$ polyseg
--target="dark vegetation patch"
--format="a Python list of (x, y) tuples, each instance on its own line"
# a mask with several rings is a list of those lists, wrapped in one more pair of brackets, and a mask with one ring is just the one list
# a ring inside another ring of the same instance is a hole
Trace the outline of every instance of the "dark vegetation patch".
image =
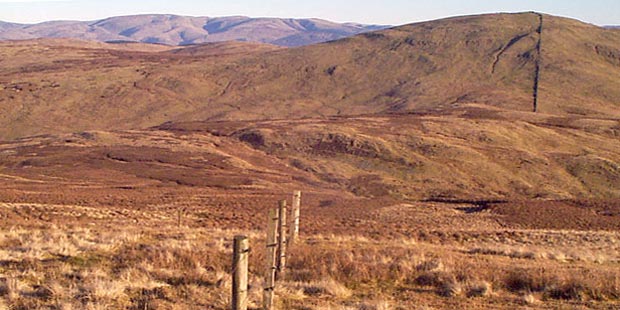
[(594, 48), (597, 54), (602, 57), (607, 61), (617, 66), (620, 66), (620, 50), (612, 48), (612, 47), (601, 45), (596, 45)]
[(387, 185), (379, 175), (369, 174), (371, 175), (361, 175), (350, 179), (347, 189), (356, 195), (360, 196), (371, 197), (377, 197), (389, 195), (392, 188), (391, 186)]
[(502, 216), (502, 220), (507, 224), (530, 229), (595, 230), (605, 230), (616, 231), (620, 229), (620, 201), (614, 199), (608, 200), (601, 199), (592, 201), (588, 200), (558, 201), (550, 201), (534, 200), (509, 202), (491, 205), (488, 209), (491, 212)]
[(463, 212), (468, 213), (476, 213), (484, 211), (489, 209), (493, 205), (503, 204), (508, 202), (507, 200), (493, 199), (463, 199), (441, 198), (430, 198), (422, 201), (427, 202), (442, 203), (460, 205), (467, 205), (465, 206), (457, 207), (456, 209)]

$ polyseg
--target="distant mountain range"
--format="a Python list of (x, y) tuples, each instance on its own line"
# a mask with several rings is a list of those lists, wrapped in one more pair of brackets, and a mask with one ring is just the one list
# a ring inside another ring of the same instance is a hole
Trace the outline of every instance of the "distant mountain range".
[(252, 18), (242, 16), (224, 17), (194, 17), (171, 15), (136, 15), (113, 17), (95, 21), (52, 21), (35, 24), (24, 24), (8, 23), (0, 21), (0, 40), (18, 40), (42, 38), (69, 38), (107, 42), (133, 42), (154, 43), (172, 45), (184, 45), (228, 41), (242, 41), (266, 43), (283, 46), (300, 46), (334, 40), (365, 32), (383, 29), (388, 26), (366, 25), (351, 23), (336, 23), (319, 19)]

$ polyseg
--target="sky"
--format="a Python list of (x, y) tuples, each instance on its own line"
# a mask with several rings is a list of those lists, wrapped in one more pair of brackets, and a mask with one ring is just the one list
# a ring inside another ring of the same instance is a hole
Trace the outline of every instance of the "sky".
[(440, 0), (307, 0), (303, 1), (279, 0), (221, 0), (217, 1), (203, 0), (194, 1), (186, 0), (156, 0), (146, 1), (124, 0), (0, 0), (0, 20), (8, 22), (31, 23), (53, 20), (94, 20), (112, 16), (154, 13), (162, 13), (195, 16), (222, 16), (241, 15), (253, 17), (280, 17), (303, 18), (314, 17), (339, 22), (356, 22), (368, 24), (397, 25), (452, 16), (483, 13), (534, 11), (573, 18), (599, 25), (620, 25), (620, 0)]

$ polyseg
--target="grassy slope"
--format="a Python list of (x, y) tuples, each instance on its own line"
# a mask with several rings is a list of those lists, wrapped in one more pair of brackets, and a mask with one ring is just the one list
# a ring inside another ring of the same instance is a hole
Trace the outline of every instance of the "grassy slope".
[[(514, 114), (483, 110), (476, 107), (468, 107), (453, 115), (439, 114), (330, 119), (324, 120), (265, 122), (254, 124), (235, 124), (224, 130), (219, 128), (223, 123), (193, 123), (164, 126), (173, 130), (207, 130), (219, 135), (226, 134), (280, 159), (286, 159), (293, 167), (310, 173), (320, 180), (337, 185), (346, 190), (361, 196), (381, 196), (387, 194), (400, 198), (426, 199), (459, 198), (463, 199), (530, 198), (562, 199), (571, 198), (620, 198), (620, 170), (617, 164), (620, 160), (620, 150), (615, 142), (619, 134), (617, 123), (541, 116), (532, 118), (529, 114)], [(580, 126), (590, 126), (589, 130), (582, 130)]]
[[(389, 110), (398, 111), (448, 107), (456, 101), (479, 101), (512, 109), (525, 110), (530, 109), (533, 62), (510, 59), (500, 59), (496, 73), (491, 72), (496, 53), (515, 36), (533, 31), (536, 27), (534, 14), (473, 17), (411, 25), (305, 48), (280, 51), (254, 58), (246, 58), (221, 67), (207, 67), (198, 69), (207, 81), (218, 81), (222, 87), (214, 90), (198, 112), (183, 118), (244, 119), (268, 119), (288, 117), (365, 114)], [(526, 38), (523, 43), (512, 46), (516, 51), (526, 51), (535, 44), (535, 40)], [(195, 67), (178, 68), (187, 75), (195, 71)]]
[[(259, 152), (250, 161), (245, 153), (232, 152), (222, 158), (237, 158), (242, 161), (211, 166), (223, 156), (210, 148), (197, 150), (208, 161), (194, 161), (192, 152), (181, 152), (171, 159), (165, 153), (188, 141), (171, 139), (172, 146), (158, 144), (143, 152), (152, 157), (134, 159), (141, 144), (133, 140), (150, 133), (130, 133), (121, 147), (86, 139), (88, 153), (76, 152), (72, 143), (55, 138), (39, 150), (20, 147), (16, 157), (9, 153), (18, 145), (7, 144), (7, 155), (1, 162), (7, 174), (64, 175), (72, 163), (85, 163), (85, 177), (105, 175), (108, 168), (118, 180), (142, 180), (204, 186), (270, 188), (294, 180), (319, 189), (338, 188), (362, 196), (390, 195), (402, 198), (619, 198), (620, 158), (617, 140), (620, 133), (617, 104), (615, 49), (619, 44), (618, 31), (604, 30), (570, 20), (543, 16), (542, 56), (537, 54), (539, 15), (527, 13), (464, 17), (410, 25), (330, 43), (296, 49), (276, 49), (264, 45), (219, 44), (169, 51), (145, 52), (134, 46), (132, 51), (93, 47), (84, 49), (76, 42), (66, 45), (41, 42), (4, 43), (0, 98), (2, 135), (7, 138), (44, 133), (73, 132), (80, 130), (142, 128), (173, 120), (163, 129), (212, 131), (219, 126), (230, 127), (220, 134), (231, 150), (253, 147)], [(532, 113), (535, 62), (541, 61), (539, 113)], [(367, 114), (366, 118), (325, 118), (335, 115)], [(277, 167), (288, 163), (296, 170), (280, 171)], [(183, 123), (183, 121), (211, 119), (206, 123)], [(246, 122), (214, 123), (229, 118)], [(28, 162), (30, 153), (37, 154), (33, 164)], [(127, 155), (133, 165), (125, 165)], [(225, 167), (227, 179), (221, 177)], [(272, 121), (287, 118), (298, 120)]]
[[(78, 130), (143, 128), (169, 121), (215, 119), (273, 119), (365, 114), (385, 111), (400, 112), (413, 110), (448, 109), (462, 104), (476, 102), (511, 110), (531, 111), (536, 60), (542, 59), (540, 112), (556, 114), (583, 114), (618, 118), (617, 59), (620, 37), (617, 31), (593, 27), (569, 20), (544, 16), (542, 58), (536, 54), (538, 14), (525, 13), (463, 17), (409, 25), (329, 43), (295, 49), (275, 50), (265, 47), (248, 46), (247, 50), (255, 53), (205, 57), (198, 54), (165, 52), (155, 53), (131, 52), (112, 52), (104, 49), (48, 47), (40, 44), (30, 48), (4, 43), (1, 48), (0, 105), (2, 112), (1, 138), (12, 138), (43, 133), (73, 132)], [(23, 89), (19, 93), (14, 90), (15, 86)]]
[(545, 16), (543, 22), (541, 89), (542, 100), (539, 111), (554, 114), (560, 112), (583, 115), (613, 116), (617, 118), (620, 110), (620, 58), (620, 31), (608, 31), (594, 26), (567, 19)]
[(620, 195), (620, 148), (616, 142), (620, 133), (617, 122), (592, 119), (575, 119), (483, 109), (479, 106), (469, 106), (450, 115), (444, 113), (411, 115), (249, 122), (203, 122), (171, 123), (161, 126), (159, 131), (101, 132), (22, 140), (0, 145), (0, 166), (5, 177), (16, 177), (47, 182), (59, 177), (70, 183), (92, 182), (115, 186), (145, 187), (177, 185), (184, 186), (204, 186), (220, 190), (282, 190), (293, 185), (321, 192), (338, 190), (365, 197), (391, 196), (400, 199), (618, 199)]

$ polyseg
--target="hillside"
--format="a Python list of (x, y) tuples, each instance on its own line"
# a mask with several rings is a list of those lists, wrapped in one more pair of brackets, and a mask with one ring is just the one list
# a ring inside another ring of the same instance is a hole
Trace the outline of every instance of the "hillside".
[(195, 17), (171, 15), (134, 15), (113, 17), (95, 21), (53, 21), (36, 24), (20, 24), (0, 22), (0, 40), (21, 40), (43, 38), (68, 38), (106, 42), (125, 42), (125, 41), (174, 45), (185, 45), (227, 41), (243, 41), (265, 43), (284, 46), (300, 46), (338, 39), (360, 33), (384, 28), (384, 26), (365, 25), (349, 23), (341, 24), (318, 19), (251, 18), (242, 16), (222, 17)]
[(295, 48), (248, 42), (222, 42), (183, 46), (122, 42), (113, 43), (53, 38), (0, 42), (0, 294), (0, 309), (231, 309), (233, 236), (246, 235), (250, 238), (248, 300), (250, 309), (259, 309), (265, 289), (265, 260), (272, 248), (266, 234), (268, 212), (301, 190), (300, 238), (286, 244), (286, 273), (280, 273), (275, 291), (275, 308), (296, 310), (461, 309), (481, 310), (546, 309), (620, 309), (620, 32), (547, 15), (524, 13), (468, 16), (407, 25), (320, 44)]
[[(283, 50), (255, 45), (246, 45), (253, 52), (219, 56), (215, 53), (204, 56), (190, 52), (214, 46), (192, 47), (186, 51), (119, 51), (110, 47), (48, 45), (43, 41), (10, 42), (0, 43), (0, 104), (2, 118), (0, 136), (5, 139), (45, 133), (59, 133), (85, 130), (132, 129), (158, 125), (166, 121), (299, 118), (435, 110), (447, 110), (474, 103), (512, 111), (533, 111), (535, 84), (537, 91), (537, 112), (555, 115), (579, 115), (589, 117), (619, 119), (620, 81), (617, 77), (620, 70), (620, 33), (566, 19), (529, 13), (461, 17), (409, 25), (361, 35), (329, 43)], [(542, 34), (538, 33), (541, 17), (543, 21)]]
[[(260, 190), (294, 179), (308, 187), (342, 190), (360, 196), (389, 196), (412, 199), (533, 199), (615, 199), (620, 197), (620, 152), (617, 148), (620, 131), (620, 88), (618, 55), (620, 40), (618, 33), (567, 19), (528, 13), (462, 17), (404, 26), (324, 44), (292, 49), (249, 43), (221, 43), (179, 48), (160, 46), (151, 51), (141, 44), (108, 44), (77, 41), (47, 40), (0, 43), (2, 56), (0, 133), (6, 139), (42, 134), (56, 142), (35, 151), (37, 164), (24, 170), (42, 175), (62, 175), (66, 165), (90, 165), (56, 135), (74, 132), (140, 130), (153, 126), (177, 134), (216, 135), (232, 146), (243, 144), (255, 148), (258, 163), (277, 162), (297, 170), (273, 173), (273, 166), (246, 166), (251, 161), (239, 154), (229, 158), (242, 166), (217, 166), (212, 173), (200, 163), (180, 164), (194, 156), (191, 152), (166, 162), (181, 169), (160, 171), (123, 165), (121, 180), (134, 179), (150, 181), (164, 179), (186, 186), (200, 186), (192, 176), (188, 181), (186, 167), (198, 167), (217, 181), (211, 186), (259, 186)], [(21, 161), (8, 157), (2, 166), (16, 176), (23, 172)], [(99, 164), (80, 171), (86, 176), (107, 174)], [(94, 143), (92, 147), (122, 154), (127, 149)], [(156, 148), (151, 155), (158, 159), (167, 150)], [(20, 157), (25, 149), (8, 144), (7, 153), (16, 148)], [(151, 136), (150, 131), (125, 134)], [(187, 141), (173, 139), (173, 145), (184, 145)], [(278, 181), (269, 181), (268, 175), (285, 178)], [(227, 178), (218, 177), (226, 169)]]
[(150, 130), (105, 132), (99, 131), (57, 136), (32, 137), (0, 144), (0, 167), (7, 186), (17, 181), (24, 186), (46, 187), (46, 192), (66, 191), (68, 185), (77, 193), (88, 194), (89, 188), (126, 187), (134, 189), (200, 187), (223, 191), (272, 192), (299, 187), (319, 193), (338, 191), (352, 197), (378, 197), (389, 196), (399, 199), (440, 201), (458, 199), (478, 200), (567, 199), (620, 199), (620, 127), (618, 121), (569, 117), (548, 116), (471, 106), (450, 112), (318, 119), (243, 122), (232, 121), (168, 123)]

